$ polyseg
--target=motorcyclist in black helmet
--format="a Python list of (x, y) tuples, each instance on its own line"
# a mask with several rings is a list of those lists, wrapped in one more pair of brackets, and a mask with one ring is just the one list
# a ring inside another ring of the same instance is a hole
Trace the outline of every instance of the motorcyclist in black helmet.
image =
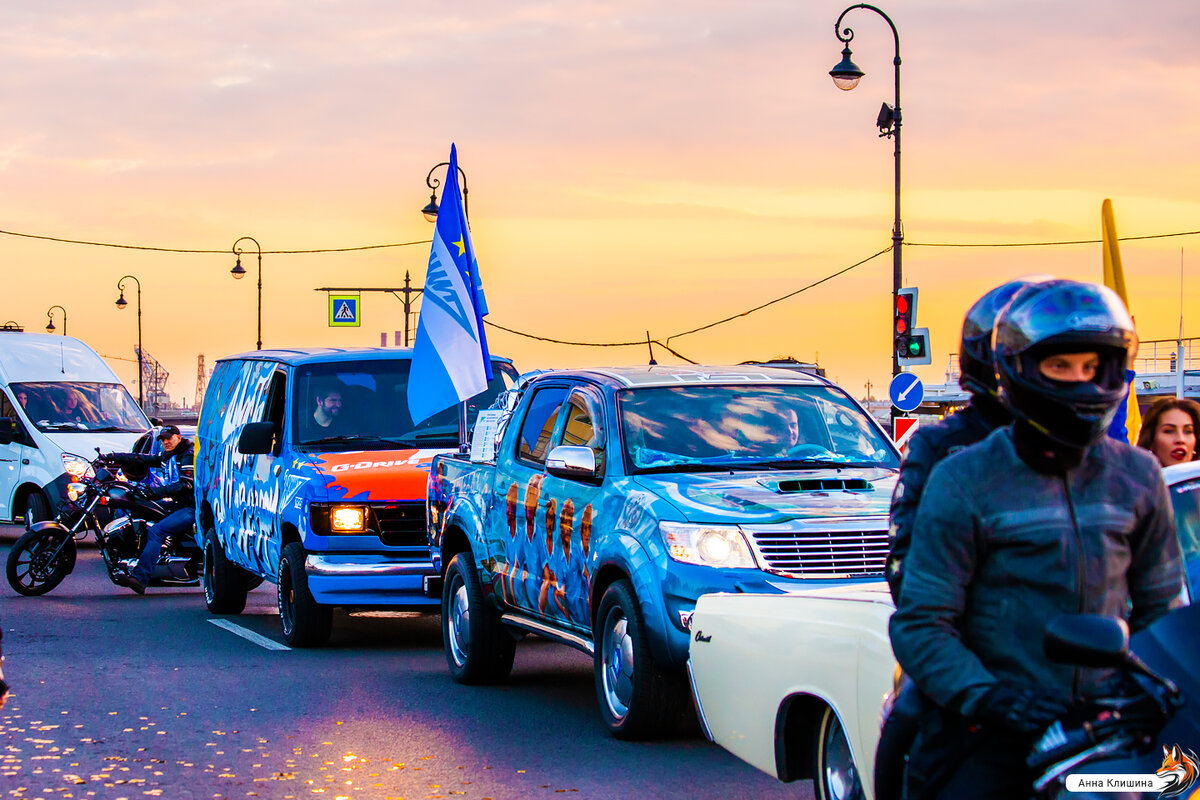
[(908, 765), (909, 798), (1007, 798), (1029, 796), (1032, 777), (1024, 761), (1039, 733), (1075, 702), (1114, 690), (1112, 670), (1075, 668), (1051, 663), (1041, 650), (1044, 626), (1062, 613), (1097, 613), (1124, 617), (1135, 631), (1165, 613), (1181, 592), (1182, 566), (1170, 501), (1157, 464), (1149, 455), (1104, 434), (1124, 394), (1124, 369), (1138, 342), (1129, 314), (1113, 291), (1093, 284), (1056, 279), (1021, 290), (998, 317), (992, 345), (1002, 394), (1016, 422), (935, 465), (919, 505), (898, 608), (889, 625), (893, 648), (901, 667), (937, 707), (922, 716)]
[[(918, 504), (932, 468), (949, 454), (982, 440), (995, 429), (1011, 423), (1013, 418), (1000, 399), (993, 358), (991, 338), (997, 316), (1019, 290), (1048, 278), (1037, 276), (1008, 282), (992, 289), (973, 304), (964, 318), (959, 353), (959, 385), (971, 395), (968, 404), (957, 412), (936, 423), (918, 428), (907, 444), (890, 510), (890, 550), (885, 574), (894, 600), (898, 603), (905, 556), (909, 551)], [(894, 699), (881, 732), (876, 752), (875, 783), (877, 800), (897, 800), (902, 794), (905, 758), (915, 736), (918, 720), (927, 703), (907, 680)]]

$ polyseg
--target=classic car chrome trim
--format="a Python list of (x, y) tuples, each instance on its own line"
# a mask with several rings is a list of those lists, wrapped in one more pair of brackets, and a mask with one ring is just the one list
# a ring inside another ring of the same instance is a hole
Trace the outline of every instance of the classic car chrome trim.
[(686, 666), (691, 694), (693, 702), (701, 728), (704, 735), (708, 741), (715, 743), (715, 738), (710, 728), (702, 706), (702, 703), (697, 688), (693, 671), (691, 658), (687, 660)]
[(537, 620), (514, 613), (508, 613), (501, 616), (501, 622), (520, 628), (573, 647), (594, 656), (594, 642), (578, 635), (551, 627)]
[(382, 560), (379, 556), (367, 555), (352, 555), (334, 556), (308, 554), (305, 561), (305, 572), (310, 575), (362, 575), (381, 576), (428, 575), (432, 570), (432, 563), (428, 560), (401, 562), (393, 560)]

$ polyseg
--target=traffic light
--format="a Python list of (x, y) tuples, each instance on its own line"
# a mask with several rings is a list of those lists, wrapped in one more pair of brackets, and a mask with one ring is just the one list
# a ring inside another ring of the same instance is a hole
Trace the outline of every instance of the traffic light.
[(893, 330), (895, 355), (900, 366), (931, 364), (928, 328), (914, 328), (918, 291), (916, 287), (899, 289), (895, 298)]

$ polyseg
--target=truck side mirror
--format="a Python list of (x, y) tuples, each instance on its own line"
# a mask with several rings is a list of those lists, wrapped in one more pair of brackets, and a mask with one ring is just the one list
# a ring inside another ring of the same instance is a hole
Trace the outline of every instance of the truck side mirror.
[(561, 445), (552, 449), (547, 458), (546, 465), (547, 470), (551, 475), (571, 479), (595, 479), (597, 472), (595, 452), (589, 447)]
[(13, 419), (9, 417), (0, 417), (0, 445), (7, 445), (12, 443), (17, 437), (16, 429)]
[(248, 423), (243, 426), (238, 439), (237, 450), (240, 454), (249, 455), (268, 454), (273, 451), (273, 445), (276, 434), (276, 424), (269, 421)]

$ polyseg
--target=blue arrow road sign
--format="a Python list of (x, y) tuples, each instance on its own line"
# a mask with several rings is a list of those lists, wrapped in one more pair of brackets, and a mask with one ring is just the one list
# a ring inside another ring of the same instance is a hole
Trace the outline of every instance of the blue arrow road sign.
[(893, 378), (889, 386), (889, 394), (892, 404), (899, 410), (903, 412), (910, 412), (914, 410), (921, 404), (924, 394), (923, 384), (918, 377), (910, 373), (901, 373)]

